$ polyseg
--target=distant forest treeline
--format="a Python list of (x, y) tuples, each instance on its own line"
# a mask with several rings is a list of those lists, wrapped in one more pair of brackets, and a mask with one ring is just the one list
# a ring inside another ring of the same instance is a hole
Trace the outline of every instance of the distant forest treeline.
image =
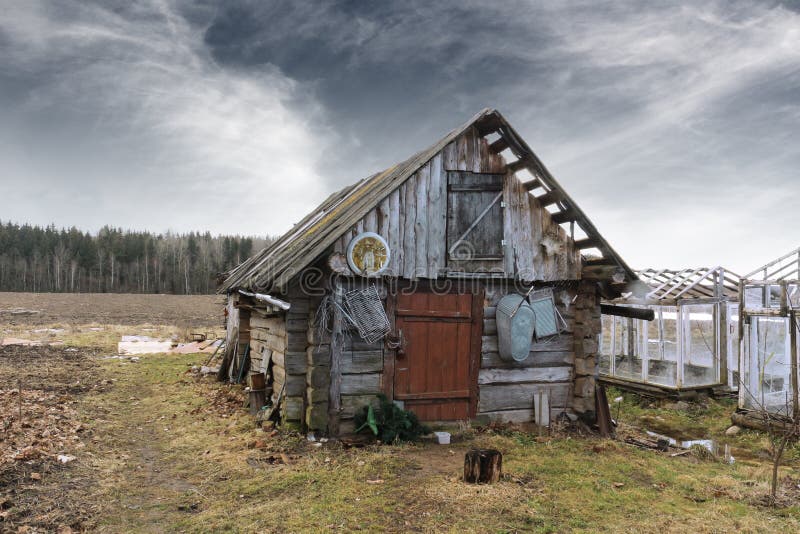
[(270, 242), (271, 238), (231, 236), (213, 236), (209, 233), (157, 234), (122, 230), (106, 226), (95, 235), (75, 229), (58, 229), (54, 226), (43, 227), (0, 222), (0, 291), (65, 292), (106, 292), (191, 294), (214, 293), (216, 286), (216, 276), (233, 267)]

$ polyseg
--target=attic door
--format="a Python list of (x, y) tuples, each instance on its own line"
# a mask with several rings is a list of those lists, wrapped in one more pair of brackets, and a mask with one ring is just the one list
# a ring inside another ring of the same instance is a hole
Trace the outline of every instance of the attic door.
[(503, 206), (502, 197), (504, 174), (482, 174), (450, 171), (448, 175), (447, 238), (447, 265), (450, 270), (466, 272), (503, 271)]

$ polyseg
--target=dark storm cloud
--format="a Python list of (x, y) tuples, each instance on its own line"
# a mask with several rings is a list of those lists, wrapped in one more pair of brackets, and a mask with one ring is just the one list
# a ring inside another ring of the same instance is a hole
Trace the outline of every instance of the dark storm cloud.
[[(442, 1), (365, 2), (281, 1), (176, 2), (154, 0), (137, 2), (16, 2), (0, 24), (0, 194), (15, 201), (0, 217), (96, 227), (108, 222), (137, 227), (209, 228), (213, 231), (274, 232), (285, 228), (328, 192), (409, 156), (484, 107), (497, 107), (509, 118), (611, 242), (634, 265), (676, 266), (723, 263), (742, 271), (797, 244), (797, 233), (780, 229), (798, 227), (800, 145), (795, 141), (800, 117), (800, 11), (796, 2), (506, 2)], [(214, 203), (213, 215), (185, 200), (203, 197)]]

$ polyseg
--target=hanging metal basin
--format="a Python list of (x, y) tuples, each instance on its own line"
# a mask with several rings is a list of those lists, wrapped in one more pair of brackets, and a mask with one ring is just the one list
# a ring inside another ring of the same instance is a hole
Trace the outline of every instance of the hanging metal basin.
[(535, 327), (535, 315), (531, 307), (522, 295), (510, 294), (502, 298), (497, 306), (496, 319), (497, 325), (499, 354), (501, 359), (505, 361), (524, 361), (529, 355)]

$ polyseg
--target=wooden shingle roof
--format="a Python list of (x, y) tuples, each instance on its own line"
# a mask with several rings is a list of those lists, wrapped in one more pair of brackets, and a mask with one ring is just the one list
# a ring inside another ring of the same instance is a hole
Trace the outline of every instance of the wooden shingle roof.
[(620, 288), (637, 281), (636, 275), (613, 249), (524, 141), (497, 110), (485, 109), (426, 149), (390, 168), (362, 180), (333, 194), (279, 239), (226, 274), (219, 292), (228, 292), (239, 289), (258, 291), (281, 291), (287, 287), (290, 280), (313, 262), (350, 227), (454, 140), (474, 126), (482, 137), (495, 132), (499, 137), (491, 144), (492, 151), (499, 152), (508, 149), (517, 159), (507, 165), (509, 171), (527, 170), (535, 178), (525, 184), (528, 191), (545, 190), (539, 197), (544, 205), (553, 206), (552, 219), (559, 224), (576, 224), (587, 237), (574, 241), (578, 248), (599, 250), (600, 256), (584, 262), (584, 272), (591, 271), (592, 279), (609, 280)]

